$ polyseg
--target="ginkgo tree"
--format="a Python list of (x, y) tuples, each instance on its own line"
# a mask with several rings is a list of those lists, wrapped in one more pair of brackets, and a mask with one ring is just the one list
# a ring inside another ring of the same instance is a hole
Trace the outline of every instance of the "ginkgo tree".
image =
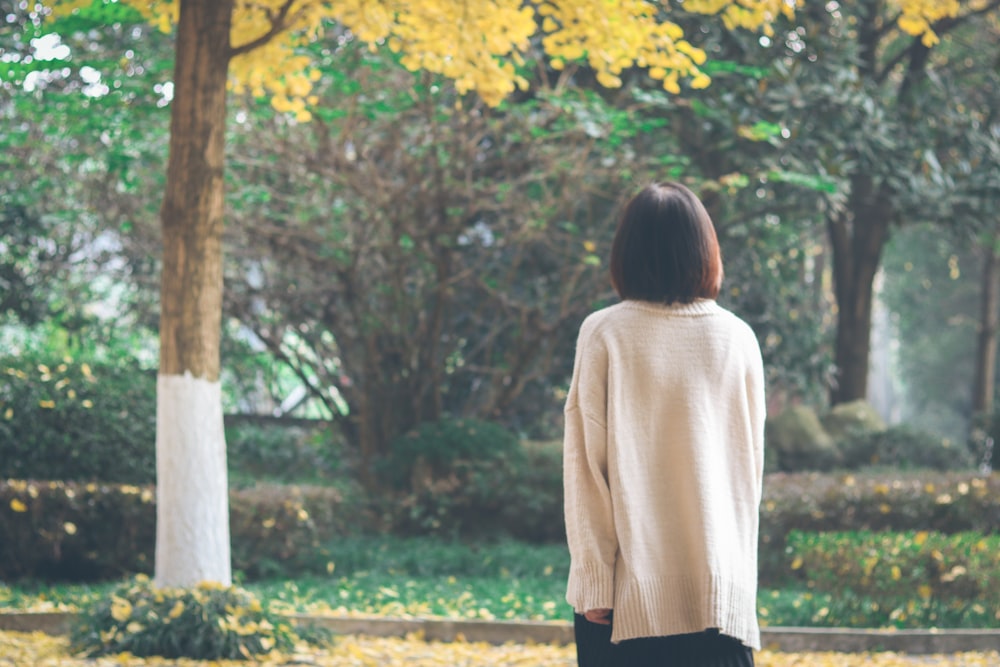
[[(187, 586), (203, 580), (231, 583), (226, 460), (219, 372), (222, 301), (225, 135), (227, 93), (244, 91), (264, 99), (299, 122), (309, 122), (312, 84), (318, 76), (302, 46), (329, 35), (395, 51), (405, 67), (433, 72), (451, 79), (458, 93), (478, 96), (489, 105), (500, 105), (514, 90), (527, 88), (531, 62), (558, 70), (571, 62), (589, 68), (602, 86), (621, 86), (623, 72), (640, 67), (672, 93), (680, 93), (682, 81), (695, 88), (711, 83), (701, 67), (707, 54), (689, 41), (671, 16), (674, 11), (709, 15), (731, 29), (769, 30), (776, 21), (793, 15), (795, 0), (679, 0), (674, 3), (643, 0), (60, 0), (51, 0), (51, 31), (59, 32), (59, 17), (84, 12), (96, 16), (127, 4), (162, 31), (175, 33), (175, 55), (167, 179), (160, 212), (163, 248), (157, 414), (157, 535), (155, 581), (160, 586)], [(900, 25), (908, 31), (931, 36), (938, 8), (952, 3), (901, 1)]]

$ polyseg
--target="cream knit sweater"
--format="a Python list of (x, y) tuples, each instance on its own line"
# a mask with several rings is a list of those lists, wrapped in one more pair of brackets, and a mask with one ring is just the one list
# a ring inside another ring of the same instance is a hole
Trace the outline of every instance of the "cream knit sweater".
[(566, 528), (571, 559), (567, 600), (578, 613), (605, 607), (614, 610), (612, 640), (691, 633), (714, 627), (756, 649), (761, 647), (756, 611), (758, 515), (762, 484), (765, 405), (762, 359), (756, 337), (747, 324), (709, 299), (684, 305), (626, 301), (591, 314), (582, 325), (578, 339), (574, 372), (565, 407), (564, 470)]

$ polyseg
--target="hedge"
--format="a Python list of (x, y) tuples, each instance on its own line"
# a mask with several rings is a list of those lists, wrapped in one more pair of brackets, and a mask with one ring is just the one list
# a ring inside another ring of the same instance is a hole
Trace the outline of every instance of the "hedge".
[(964, 532), (949, 535), (925, 531), (894, 533), (860, 531), (829, 533), (806, 533), (794, 531), (788, 536), (788, 548), (793, 558), (791, 568), (811, 591), (829, 594), (832, 603), (845, 607), (837, 611), (841, 618), (850, 618), (850, 612), (869, 618), (875, 611), (883, 616), (882, 624), (907, 627), (907, 617), (918, 617), (929, 623), (965, 626), (971, 622), (978, 627), (990, 627), (1000, 621), (1000, 535)]
[(793, 531), (813, 533), (851, 531), (923, 531), (944, 533), (975, 532), (987, 535), (1000, 532), (1000, 474), (985, 476), (972, 473), (909, 472), (896, 474), (860, 474), (778, 473), (767, 476), (761, 509), (760, 576), (763, 583), (779, 584), (788, 579), (792, 557), (786, 545), (787, 536)]
[[(760, 573), (763, 585), (779, 585), (795, 578), (787, 538), (792, 531), (812, 533), (852, 531), (922, 531), (945, 534), (972, 532), (988, 535), (1000, 533), (1000, 475), (979, 476), (972, 473), (932, 473), (889, 475), (772, 474), (767, 477), (761, 510)], [(0, 481), (0, 579), (31, 577), (85, 581), (150, 571), (155, 537), (155, 495), (152, 487), (54, 482)], [(392, 513), (409, 511), (407, 507), (392, 508), (389, 498), (372, 499), (326, 487), (262, 485), (230, 492), (233, 568), (251, 577), (325, 571), (329, 556), (323, 545), (339, 537), (392, 531), (394, 523)], [(503, 511), (483, 523), (497, 526), (493, 533), (474, 537), (511, 537), (541, 542), (559, 542), (563, 539), (560, 478), (541, 465), (529, 482), (510, 489)]]
[[(151, 573), (155, 543), (155, 489), (149, 486), (9, 480), (0, 482), (0, 579), (39, 578), (50, 580), (85, 581), (118, 578), (132, 573)], [(233, 569), (255, 578), (279, 572), (311, 570), (326, 564), (322, 544), (373, 524), (365, 510), (338, 490), (322, 487), (264, 486), (230, 491), (230, 515)]]

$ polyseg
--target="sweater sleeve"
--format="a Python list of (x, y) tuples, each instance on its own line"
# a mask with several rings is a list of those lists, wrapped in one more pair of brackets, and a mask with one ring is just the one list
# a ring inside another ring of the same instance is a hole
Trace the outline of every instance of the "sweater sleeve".
[(578, 612), (614, 607), (614, 573), (618, 544), (613, 517), (611, 491), (609, 487), (606, 416), (607, 376), (607, 354), (602, 345), (588, 339), (586, 325), (581, 329), (573, 375), (565, 409), (564, 446), (564, 511), (571, 562), (566, 600)]
[(752, 343), (746, 381), (747, 385), (747, 392), (753, 438), (753, 447), (755, 463), (756, 499), (756, 505), (759, 506), (762, 498), (763, 484), (766, 406), (764, 371), (760, 349), (755, 337), (751, 336)]

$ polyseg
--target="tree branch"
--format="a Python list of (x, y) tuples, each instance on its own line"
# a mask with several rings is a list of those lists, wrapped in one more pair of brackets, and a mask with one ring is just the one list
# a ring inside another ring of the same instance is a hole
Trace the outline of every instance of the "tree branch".
[(229, 54), (230, 58), (242, 55), (262, 46), (270, 41), (286, 29), (292, 22), (289, 18), (289, 13), (295, 0), (287, 0), (275, 11), (269, 8), (263, 9), (271, 25), (267, 32), (251, 41), (236, 47), (230, 45)]

